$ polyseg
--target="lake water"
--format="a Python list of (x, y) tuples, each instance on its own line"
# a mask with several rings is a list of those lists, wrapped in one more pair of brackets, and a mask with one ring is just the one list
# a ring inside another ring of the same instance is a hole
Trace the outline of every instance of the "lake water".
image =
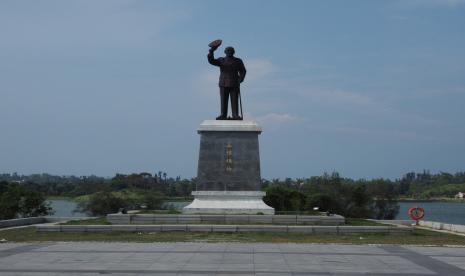
[(84, 213), (77, 213), (72, 212), (77, 208), (77, 203), (73, 201), (69, 200), (64, 200), (59, 199), (61, 200), (48, 200), (51, 204), (51, 206), (55, 212), (51, 217), (88, 217), (88, 215)]
[(182, 210), (183, 208), (184, 207), (191, 203), (193, 201), (167, 201), (163, 203), (162, 206), (163, 209), (169, 209)]
[[(77, 208), (77, 203), (73, 201), (64, 199), (54, 199), (52, 200), (48, 200), (51, 204), (51, 206), (55, 212), (51, 217), (88, 217), (86, 213), (72, 212)], [(182, 208), (191, 202), (175, 201), (168, 201), (163, 203), (162, 207), (165, 209), (171, 209), (182, 210)]]
[(410, 219), (408, 215), (408, 208), (419, 206), (425, 210), (425, 215), (424, 220), (455, 224), (460, 224), (465, 225), (465, 203), (449, 202), (399, 202), (400, 207), (398, 216), (395, 218), (405, 220)]

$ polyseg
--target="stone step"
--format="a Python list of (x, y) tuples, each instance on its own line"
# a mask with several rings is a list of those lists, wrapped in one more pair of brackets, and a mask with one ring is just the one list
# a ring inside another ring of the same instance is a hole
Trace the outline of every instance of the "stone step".
[(162, 225), (35, 225), (37, 232), (116, 232), (120, 231), (129, 232), (172, 232), (176, 231), (189, 232), (267, 232), (296, 233), (319, 234), (349, 234), (372, 233), (394, 233), (409, 232), (413, 231), (413, 227), (379, 226), (314, 226), (276, 225), (224, 225), (202, 224), (164, 224)]
[(107, 214), (107, 220), (113, 224), (181, 224), (236, 224), (240, 225), (257, 224), (282, 225), (313, 225), (332, 226), (343, 225), (345, 222), (345, 218), (339, 215), (325, 216), (290, 215), (196, 215), (158, 214)]

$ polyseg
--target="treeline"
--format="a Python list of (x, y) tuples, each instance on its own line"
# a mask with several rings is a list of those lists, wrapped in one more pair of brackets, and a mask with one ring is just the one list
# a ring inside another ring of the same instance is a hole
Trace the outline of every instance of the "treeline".
[(428, 171), (424, 171), (420, 173), (409, 172), (400, 179), (395, 181), (397, 187), (400, 195), (417, 199), (426, 199), (444, 197), (452, 198), (459, 192), (465, 192), (465, 172), (458, 172), (454, 174), (443, 172), (432, 174)]
[[(11, 193), (5, 193), (5, 197), (11, 197), (8, 201), (5, 200), (1, 203), (27, 202), (31, 196), (40, 197), (41, 201), (35, 200), (35, 208), (49, 208), (44, 197), (71, 197), (78, 200), (78, 209), (74, 211), (84, 212), (90, 215), (104, 215), (108, 213), (115, 212), (122, 208), (129, 209), (137, 209), (143, 207), (150, 209), (160, 209), (164, 198), (180, 197), (180, 199), (191, 199), (191, 193), (195, 186), (195, 180), (168, 177), (167, 173), (161, 171), (152, 175), (151, 173), (117, 174), (111, 178), (107, 178), (95, 176), (60, 176), (44, 174), (20, 175), (16, 173), (12, 174), (0, 174), (0, 182), (6, 187), (16, 187), (28, 193), (18, 197), (12, 197)], [(8, 215), (0, 216), (0, 218), (26, 217), (39, 214), (38, 212), (26, 212), (16, 205), (9, 208)], [(51, 212), (48, 210), (40, 214), (44, 215)], [(0, 208), (4, 205), (0, 203)]]
[[(21, 175), (16, 173), (10, 174), (0, 174), (0, 181), (17, 183), (48, 196), (59, 196), (76, 197), (95, 193), (104, 190), (111, 190), (115, 191), (127, 189), (132, 189), (154, 190), (168, 197), (189, 197), (191, 192), (195, 187), (195, 178), (187, 179), (181, 179), (181, 177), (169, 177), (166, 172), (160, 171), (152, 174), (147, 172), (130, 174), (117, 174), (111, 178), (93, 176), (61, 176), (46, 174)], [(399, 179), (391, 180), (387, 179), (357, 180), (339, 177), (342, 184), (364, 184), (368, 186), (381, 182), (393, 185), (394, 193), (399, 196), (417, 199), (426, 199), (438, 197), (453, 197), (459, 192), (465, 192), (465, 172), (458, 172), (454, 174), (443, 172), (433, 174), (428, 171), (424, 171), (420, 173), (410, 172)], [(281, 186), (301, 191), (317, 185), (329, 176), (327, 173), (322, 176), (316, 176), (308, 178), (262, 180), (263, 189), (269, 186)]]
[(395, 183), (388, 180), (381, 179), (368, 181), (364, 180), (359, 180), (355, 181), (347, 178), (340, 177), (338, 173), (326, 174), (305, 179), (300, 179), (294, 180), (289, 178), (282, 181), (276, 179), (272, 181), (264, 181), (264, 186), (267, 196), (263, 199), (267, 204), (275, 208), (276, 211), (285, 212), (310, 212), (314, 210), (322, 211), (339, 214), (347, 217), (360, 218), (394, 219), (398, 212), (399, 208), (397, 201), (398, 195)]
[(129, 174), (117, 174), (111, 178), (98, 177), (93, 175), (89, 176), (61, 176), (46, 174), (42, 174), (20, 175), (16, 173), (10, 174), (0, 174), (0, 181), (5, 181), (20, 184), (25, 187), (32, 190), (37, 191), (49, 197), (53, 196), (76, 197), (93, 194), (100, 191), (142, 190), (147, 190), (156, 191), (167, 197), (189, 197), (195, 186), (195, 179), (181, 179), (181, 177), (168, 177), (167, 172), (160, 172), (152, 174), (146, 172)]

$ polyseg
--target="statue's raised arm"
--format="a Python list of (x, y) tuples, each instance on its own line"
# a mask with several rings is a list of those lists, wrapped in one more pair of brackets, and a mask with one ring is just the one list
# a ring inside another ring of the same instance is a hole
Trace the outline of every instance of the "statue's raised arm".
[(214, 51), (221, 45), (222, 41), (220, 40), (215, 40), (209, 44), (210, 48), (209, 52), (207, 56), (208, 60), (209, 63), (215, 66), (220, 66), (220, 62), (219, 59), (215, 59), (214, 56)]

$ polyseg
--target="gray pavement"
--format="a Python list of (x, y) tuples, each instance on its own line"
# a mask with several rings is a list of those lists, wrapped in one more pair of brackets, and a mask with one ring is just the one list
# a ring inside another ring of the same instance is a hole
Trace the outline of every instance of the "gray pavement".
[(86, 242), (49, 242), (45, 243), (12, 243), (0, 244), (0, 275), (100, 275), (104, 274), (123, 275), (392, 275), (465, 275), (465, 248), (397, 246), (387, 245), (345, 245), (323, 244), (252, 244), (230, 243), (108, 243)]

